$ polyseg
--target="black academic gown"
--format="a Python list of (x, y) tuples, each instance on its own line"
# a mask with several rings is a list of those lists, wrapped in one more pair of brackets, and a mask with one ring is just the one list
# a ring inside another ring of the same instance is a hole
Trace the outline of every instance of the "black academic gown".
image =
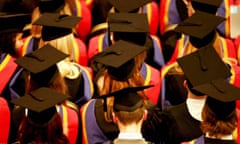
[(168, 108), (163, 111), (163, 113), (172, 121), (169, 121), (168, 125), (172, 125), (172, 127), (166, 128), (165, 132), (167, 133), (162, 137), (164, 137), (164, 141), (169, 144), (175, 144), (186, 141), (189, 141), (196, 138), (200, 137), (202, 134), (202, 132), (200, 128), (200, 121), (197, 120), (192, 117), (189, 112), (187, 108), (186, 102), (183, 103), (175, 106), (173, 106)]
[(237, 144), (237, 142), (233, 140), (224, 140), (218, 139), (206, 138), (207, 137), (204, 138), (205, 144)]

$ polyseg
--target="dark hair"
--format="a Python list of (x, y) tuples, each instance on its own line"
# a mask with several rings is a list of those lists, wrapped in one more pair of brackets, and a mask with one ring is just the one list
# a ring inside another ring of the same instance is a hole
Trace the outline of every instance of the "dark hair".
[(19, 129), (18, 138), (17, 140), (21, 143), (29, 143), (34, 142), (39, 143), (46, 143), (55, 144), (53, 143), (62, 144), (67, 144), (69, 143), (68, 138), (64, 135), (63, 131), (62, 122), (61, 118), (59, 114), (56, 114), (54, 119), (46, 125), (41, 126), (37, 125), (36, 125), (28, 120), (27, 117), (23, 117), (25, 118), (23, 119)]

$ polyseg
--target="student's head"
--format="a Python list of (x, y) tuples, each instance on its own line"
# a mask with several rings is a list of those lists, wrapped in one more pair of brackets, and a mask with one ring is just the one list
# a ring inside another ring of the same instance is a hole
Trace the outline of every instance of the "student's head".
[(136, 44), (141, 45), (143, 46), (146, 42), (147, 36), (149, 31), (148, 22), (146, 14), (142, 14), (124, 13), (111, 13), (108, 15), (108, 19), (109, 35), (109, 43), (112, 44), (115, 42), (119, 40), (123, 40), (135, 43)]
[(201, 11), (209, 13), (215, 15), (217, 12), (217, 10), (220, 5), (223, 1), (224, 0), (191, 0), (192, 7), (193, 7), (195, 11)]
[(15, 105), (21, 106), (27, 109), (27, 112), (22, 120), (21, 124), (19, 128), (18, 136), (17, 140), (21, 143), (58, 143), (63, 144), (68, 143), (68, 138), (64, 135), (63, 131), (62, 122), (60, 115), (58, 113), (55, 105), (59, 104), (60, 103), (68, 98), (68, 96), (54, 90), (48, 88), (42, 87), (20, 98), (13, 100), (12, 103), (17, 104)]
[(177, 61), (179, 65), (182, 69), (187, 80), (187, 82), (189, 89), (196, 92), (196, 91), (201, 92), (194, 88), (194, 87), (219, 79), (226, 79), (230, 77), (231, 75), (230, 69), (227, 66), (222, 60), (212, 46), (207, 46), (209, 47), (203, 47), (192, 53), (183, 57), (177, 59)]
[(213, 136), (217, 138), (220, 138), (225, 135), (229, 135), (232, 134), (237, 125), (236, 104), (236, 100), (240, 99), (240, 89), (231, 84), (227, 81), (223, 79), (219, 78), (220, 79), (213, 80), (201, 85), (195, 87), (196, 90), (207, 95), (209, 97), (207, 97), (205, 105), (203, 109), (202, 116), (203, 120), (201, 126), (202, 129), (204, 133), (208, 133), (211, 136)]
[(29, 54), (28, 54), (21, 58), (16, 60), (17, 61), (15, 62), (28, 71), (29, 71), (30, 75), (30, 80), (28, 85), (27, 86), (27, 92), (29, 92), (37, 88), (42, 87), (50, 87), (61, 92), (66, 93), (67, 89), (66, 85), (61, 75), (60, 74), (57, 66), (56, 63), (66, 58), (68, 56), (50, 45), (46, 45), (41, 48)]
[[(101, 53), (95, 56), (94, 59), (97, 62), (103, 64), (106, 70), (103, 73), (103, 82), (99, 87), (100, 94), (105, 94), (110, 93), (117, 90), (131, 86), (136, 86), (143, 85), (144, 83), (143, 78), (138, 65), (139, 63), (136, 62), (135, 57), (141, 53), (146, 50), (146, 47), (141, 46), (125, 41), (119, 40), (121, 41), (119, 41), (112, 45)], [(111, 110), (113, 105), (113, 98), (109, 97), (107, 101), (108, 107), (109, 110)], [(143, 94), (139, 94), (146, 99), (147, 97), (142, 93)], [(109, 111), (108, 116), (111, 116), (111, 112)]]
[(7, 53), (15, 57), (18, 57), (17, 50), (17, 49), (21, 48), (23, 44), (22, 39), (22, 35), (24, 26), (29, 23), (30, 23), (30, 15), (28, 14), (20, 14), (4, 13), (0, 13), (0, 53)]
[(189, 41), (194, 47), (198, 49), (205, 46), (210, 45), (212, 45), (214, 41), (216, 38), (216, 27), (225, 20), (225, 18), (210, 14), (205, 12), (197, 11), (192, 16), (180, 23), (178, 25), (175, 29), (176, 32), (181, 33), (188, 35), (189, 35)]
[[(220, 138), (225, 135), (231, 135), (236, 128), (237, 126), (237, 117), (235, 109), (234, 103), (230, 104), (230, 103), (228, 104), (233, 105), (234, 109), (223, 119), (220, 119), (217, 114), (213, 112), (209, 106), (207, 105), (204, 106), (202, 112), (202, 121), (203, 119), (201, 126), (201, 130), (202, 128), (203, 133), (208, 133), (210, 137), (211, 136), (218, 138)], [(207, 98), (207, 101), (209, 101), (209, 98)], [(219, 113), (221, 113), (220, 111), (219, 109)], [(224, 106), (223, 104), (222, 106)], [(227, 108), (226, 106), (225, 108)]]
[(112, 104), (113, 110), (112, 109), (111, 114), (113, 117), (113, 122), (117, 123), (119, 122), (124, 125), (131, 124), (135, 123), (136, 124), (143, 121), (145, 119), (146, 119), (147, 114), (146, 107), (146, 102), (144, 97), (142, 97), (142, 94), (144, 94), (144, 91), (143, 90), (150, 87), (151, 86), (127, 86), (129, 87), (122, 88), (115, 91), (113, 91), (105, 95), (100, 96), (97, 98), (103, 98), (112, 97), (113, 99), (113, 106)]

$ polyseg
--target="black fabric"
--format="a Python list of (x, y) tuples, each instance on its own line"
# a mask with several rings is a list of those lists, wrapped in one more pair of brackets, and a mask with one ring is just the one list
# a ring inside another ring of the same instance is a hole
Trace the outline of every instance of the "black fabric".
[(164, 57), (164, 61), (167, 62), (170, 60), (175, 50), (177, 41), (181, 36), (182, 35), (178, 33), (173, 30), (165, 32), (161, 39), (162, 39), (162, 48), (163, 46), (162, 52)]
[(166, 98), (172, 105), (176, 105), (182, 103), (186, 100), (187, 96), (187, 92), (186, 87), (185, 89), (183, 85), (185, 78), (185, 76), (184, 75), (176, 74), (170, 74), (168, 73), (165, 77), (165, 82), (166, 90), (165, 92)]
[(114, 140), (118, 135), (119, 131), (117, 125), (116, 125), (113, 123), (109, 123), (105, 121), (103, 107), (103, 103), (101, 99), (96, 99), (95, 108), (95, 114), (97, 123), (99, 127), (105, 135), (110, 140)]
[[(83, 78), (81, 73), (77, 78), (73, 79), (70, 79), (66, 77), (64, 78), (68, 88), (70, 97), (69, 100), (75, 103), (79, 98), (79, 97), (83, 96), (84, 92), (83, 86), (84, 86), (83, 82)], [(84, 103), (77, 103), (77, 105), (81, 105)]]
[(21, 107), (15, 107), (11, 112), (11, 117), (10, 130), (9, 134), (8, 143), (14, 143), (16, 140), (18, 132), (19, 127), (25, 114), (25, 108)]
[(150, 102), (148, 101), (147, 105), (147, 109), (148, 113), (147, 118), (143, 123), (142, 128), (142, 132), (143, 136), (147, 142), (148, 141), (158, 144), (162, 142), (163, 142), (163, 138), (166, 132), (165, 130), (168, 128), (169, 129), (170, 127), (174, 127), (174, 125), (168, 125), (173, 123), (170, 122), (170, 119), (163, 114), (159, 108)]
[(204, 140), (205, 144), (237, 144), (237, 142), (233, 140), (222, 140), (216, 139), (206, 138), (205, 136)]
[(169, 144), (175, 144), (186, 141), (190, 141), (201, 136), (202, 134), (202, 132), (200, 128), (200, 121), (197, 120), (193, 118), (190, 114), (187, 109), (186, 103), (184, 101), (184, 103), (165, 109), (164, 112), (169, 119), (171, 119), (172, 124), (176, 125), (176, 127), (171, 129), (172, 128), (167, 129), (165, 132), (167, 133), (165, 138), (163, 139)]
[(184, 20), (187, 18), (188, 18), (188, 9), (186, 5), (183, 1), (184, 0), (176, 0), (176, 4), (178, 13), (182, 22)]
[(154, 57), (154, 49), (153, 40), (149, 34), (146, 39), (146, 41), (144, 45), (146, 48), (147, 46), (147, 56), (145, 60), (146, 63), (155, 68), (159, 70), (159, 68), (160, 70), (162, 66), (155, 62)]

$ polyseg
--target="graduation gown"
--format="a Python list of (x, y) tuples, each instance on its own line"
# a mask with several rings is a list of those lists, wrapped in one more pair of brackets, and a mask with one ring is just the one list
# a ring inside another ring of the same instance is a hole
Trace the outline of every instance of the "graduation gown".
[(204, 137), (202, 134), (202, 136), (194, 140), (187, 142), (183, 142), (180, 144), (236, 144), (238, 143), (234, 140), (227, 140), (215, 139)]
[[(108, 143), (112, 141), (116, 138), (117, 138), (119, 131), (116, 124), (112, 123), (106, 122), (104, 117), (103, 102), (101, 99), (93, 99), (84, 104), (80, 109), (80, 113), (82, 120), (81, 119), (82, 129), (82, 144), (85, 144), (90, 143), (88, 144), (97, 143)], [(165, 132), (165, 127), (171, 127), (171, 125), (168, 125), (169, 121), (168, 117), (162, 116), (159, 108), (154, 105), (150, 103), (148, 103), (148, 116), (146, 121), (144, 121), (142, 128), (143, 137), (144, 137), (146, 141), (149, 141), (159, 143), (162, 141), (162, 136)]]
[(171, 120), (172, 124), (169, 125), (174, 125), (175, 127), (168, 129), (167, 128), (165, 132), (167, 133), (164, 138), (165, 141), (170, 144), (170, 143), (174, 143), (175, 144), (183, 142), (192, 140), (199, 137), (203, 134), (200, 127), (200, 121), (197, 120), (192, 117), (188, 111), (186, 104), (186, 102), (183, 103), (175, 106), (173, 106), (168, 108), (164, 110), (164, 112)]

